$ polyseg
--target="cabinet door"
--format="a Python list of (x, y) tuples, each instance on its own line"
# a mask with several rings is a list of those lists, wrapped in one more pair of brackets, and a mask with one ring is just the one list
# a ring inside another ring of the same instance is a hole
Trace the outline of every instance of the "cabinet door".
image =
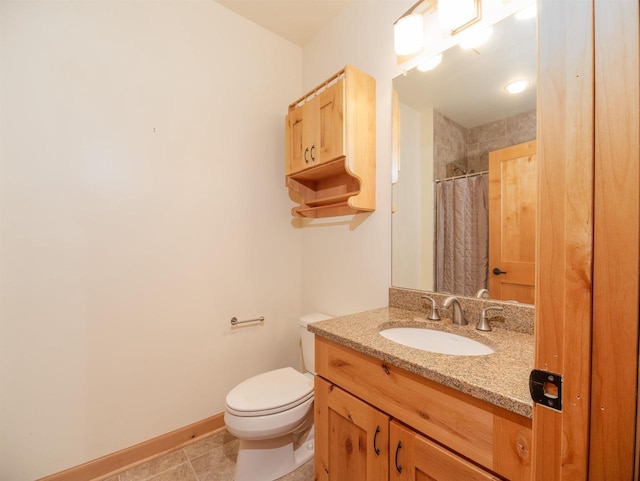
[(344, 110), (345, 106), (344, 93), (344, 86), (345, 80), (343, 77), (333, 85), (325, 90), (319, 95), (317, 107), (318, 117), (318, 126), (317, 137), (313, 145), (312, 157), (315, 164), (325, 163), (345, 155), (345, 133)]
[(320, 100), (316, 98), (293, 110), (286, 117), (285, 135), (286, 145), (286, 173), (287, 175), (301, 171), (312, 166), (310, 150), (317, 132), (317, 106)]
[(315, 388), (315, 477), (316, 481), (388, 481), (389, 420), (388, 416), (316, 375)]
[(500, 481), (496, 477), (422, 436), (395, 422), (390, 423), (390, 481)]
[(307, 102), (291, 111), (286, 117), (285, 135), (286, 139), (286, 175), (293, 174), (314, 166), (330, 161), (345, 155), (344, 92), (344, 77)]

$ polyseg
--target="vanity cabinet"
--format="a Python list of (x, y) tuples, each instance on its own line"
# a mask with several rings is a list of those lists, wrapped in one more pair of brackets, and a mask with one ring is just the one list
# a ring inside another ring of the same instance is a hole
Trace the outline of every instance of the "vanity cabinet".
[(390, 443), (392, 458), (392, 464), (390, 468), (390, 481), (418, 481), (422, 480), (445, 481), (500, 481), (499, 478), (467, 461), (459, 456), (400, 424), (394, 421), (390, 425)]
[[(315, 396), (314, 400), (315, 412), (316, 481), (340, 481), (347, 480), (370, 481), (388, 481), (389, 451), (389, 416), (377, 409), (323, 379), (316, 377)], [(323, 463), (317, 463), (320, 458)]]
[(294, 216), (315, 218), (350, 214), (375, 210), (375, 80), (352, 66), (348, 66), (290, 105), (285, 121), (285, 160), (286, 184), (299, 206), (291, 209)]
[[(417, 473), (421, 471), (435, 479), (456, 479), (452, 473), (461, 473), (459, 479), (497, 479), (504, 478), (514, 481), (522, 481), (531, 479), (530, 458), (531, 420), (458, 391), (323, 338), (316, 335), (316, 368), (317, 374), (315, 398), (316, 432), (316, 480), (359, 479), (380, 479), (363, 477), (362, 465), (350, 465), (359, 475), (351, 478), (336, 478), (331, 472), (339, 466), (341, 470), (348, 469), (341, 465), (351, 463), (350, 459), (344, 457), (345, 448), (335, 447), (329, 438), (337, 423), (328, 421), (334, 415), (328, 401), (334, 391), (340, 392), (341, 397), (352, 396), (354, 405), (367, 406), (386, 415), (390, 420), (391, 437), (381, 421), (367, 426), (368, 435), (359, 446), (367, 459), (374, 456), (372, 431), (381, 425), (376, 446), (390, 445), (386, 452), (389, 480), (422, 479)], [(398, 451), (398, 460), (404, 459), (415, 478), (405, 472), (404, 477), (395, 467), (397, 442), (407, 447)], [(416, 459), (416, 453), (432, 453), (431, 465)], [(353, 418), (355, 410), (342, 410), (342, 426)], [(379, 461), (384, 469), (385, 461)]]

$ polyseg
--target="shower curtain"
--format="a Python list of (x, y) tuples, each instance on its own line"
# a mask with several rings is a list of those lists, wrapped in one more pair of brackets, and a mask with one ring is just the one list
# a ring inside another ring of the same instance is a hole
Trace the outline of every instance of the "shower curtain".
[(437, 260), (437, 291), (466, 296), (474, 296), (479, 289), (487, 288), (488, 274), (488, 175), (483, 175), (442, 181), (436, 184), (436, 226)]

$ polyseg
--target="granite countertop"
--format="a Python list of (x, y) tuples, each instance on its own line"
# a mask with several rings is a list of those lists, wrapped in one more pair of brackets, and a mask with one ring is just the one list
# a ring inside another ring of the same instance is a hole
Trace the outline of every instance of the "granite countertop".
[[(534, 335), (497, 328), (487, 333), (475, 330), (475, 320), (471, 320), (468, 326), (454, 326), (450, 320), (429, 321), (423, 312), (414, 311), (391, 307), (386, 307), (309, 324), (308, 330), (319, 336), (373, 357), (497, 406), (527, 417), (532, 418), (532, 402), (528, 388), (528, 378), (534, 362)], [(491, 347), (496, 352), (483, 356), (458, 356), (432, 353), (404, 346), (389, 340), (377, 333), (383, 329), (402, 326), (427, 328), (459, 334), (481, 342)]]

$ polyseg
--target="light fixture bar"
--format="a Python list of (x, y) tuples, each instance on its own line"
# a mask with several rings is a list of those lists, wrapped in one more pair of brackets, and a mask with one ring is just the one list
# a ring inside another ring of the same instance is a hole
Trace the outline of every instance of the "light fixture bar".
[(438, 16), (440, 25), (443, 30), (449, 31), (452, 36), (474, 24), (480, 21), (482, 17), (481, 0), (438, 0)]

